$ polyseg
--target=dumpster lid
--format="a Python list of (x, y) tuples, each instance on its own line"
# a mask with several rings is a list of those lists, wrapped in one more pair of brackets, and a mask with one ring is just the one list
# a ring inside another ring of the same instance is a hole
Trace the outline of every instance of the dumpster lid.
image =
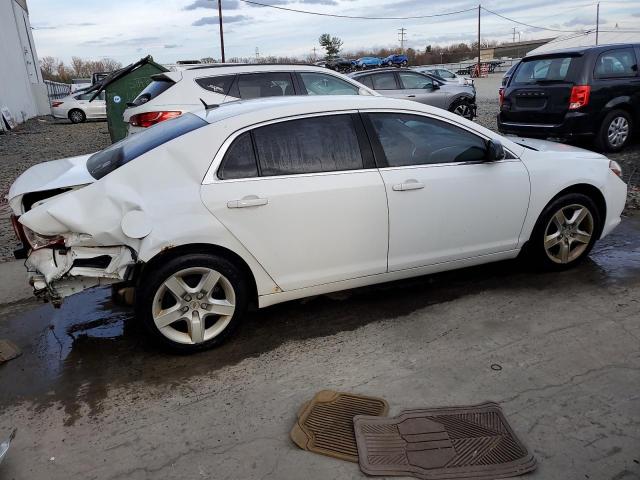
[(142, 58), (138, 61), (120, 69), (112, 72), (102, 80), (87, 89), (85, 93), (95, 92), (89, 101), (93, 100), (99, 95), (101, 91), (105, 90), (107, 86), (125, 76), (136, 69), (145, 64), (152, 63), (157, 66), (162, 67), (154, 62), (151, 55)]

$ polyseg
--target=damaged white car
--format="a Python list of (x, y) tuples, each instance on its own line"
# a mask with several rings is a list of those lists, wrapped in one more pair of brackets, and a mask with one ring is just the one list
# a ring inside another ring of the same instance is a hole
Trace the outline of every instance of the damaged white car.
[(297, 298), (515, 257), (524, 252), (544, 268), (559, 269), (574, 265), (587, 255), (596, 240), (609, 233), (619, 222), (627, 194), (618, 165), (600, 154), (544, 141), (505, 138), (447, 111), (415, 103), (380, 97), (325, 97), (307, 98), (285, 97), (235, 102), (163, 122), (95, 154), (43, 163), (28, 170), (15, 181), (9, 193), (16, 231), (24, 246), (16, 254), (25, 259), (36, 294), (55, 302), (89, 287), (113, 283), (133, 290), (137, 315), (153, 337), (174, 350), (193, 351), (219, 344), (236, 328), (249, 304), (262, 307)]

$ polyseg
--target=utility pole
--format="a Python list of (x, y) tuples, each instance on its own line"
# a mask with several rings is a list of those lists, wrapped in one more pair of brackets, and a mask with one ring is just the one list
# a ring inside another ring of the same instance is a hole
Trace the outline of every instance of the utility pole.
[(595, 43), (596, 47), (598, 45), (599, 27), (599, 14), (600, 4), (598, 1), (597, 6), (596, 25), (596, 30)]
[(401, 52), (404, 53), (404, 44), (405, 40), (406, 30), (403, 26), (402, 28), (398, 29), (398, 36), (400, 41), (401, 47)]
[(223, 28), (222, 6), (222, 0), (218, 0), (219, 22), (220, 41), (221, 49), (221, 59), (222, 63), (225, 63), (225, 51), (224, 47)]
[(478, 79), (480, 76), (480, 65), (481, 43), (480, 45), (481, 37), (481, 6), (479, 3), (478, 8), (478, 44), (477, 51), (478, 55), (477, 66), (477, 71)]
[(255, 47), (255, 54), (256, 62), (260, 61), (259, 60), (259, 47)]
[(317, 55), (316, 53), (317, 49), (314, 45), (313, 50), (313, 58), (315, 62), (317, 59)]
[(513, 36), (512, 43), (515, 43), (516, 27), (513, 27)]

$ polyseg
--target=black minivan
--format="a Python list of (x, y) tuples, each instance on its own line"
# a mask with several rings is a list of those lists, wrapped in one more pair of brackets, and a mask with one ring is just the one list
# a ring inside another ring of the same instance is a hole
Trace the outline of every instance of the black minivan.
[(604, 151), (619, 151), (630, 141), (635, 125), (640, 125), (640, 76), (638, 70), (638, 60), (640, 56), (640, 44), (613, 44), (594, 47), (583, 47), (556, 51), (526, 57), (521, 61), (500, 93), (500, 112), (498, 116), (498, 129), (502, 133), (533, 137), (554, 137), (568, 140), (584, 137), (593, 137), (597, 148)]

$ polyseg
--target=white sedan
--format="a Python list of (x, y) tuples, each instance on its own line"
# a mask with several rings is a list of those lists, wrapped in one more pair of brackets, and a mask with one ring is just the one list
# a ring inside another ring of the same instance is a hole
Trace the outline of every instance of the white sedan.
[(56, 118), (67, 118), (73, 123), (80, 123), (84, 122), (88, 119), (106, 119), (106, 110), (105, 93), (101, 92), (94, 100), (90, 101), (94, 93), (76, 93), (51, 102), (51, 109), (52, 115)]
[(304, 297), (516, 257), (523, 252), (542, 267), (558, 270), (584, 260), (595, 242), (619, 224), (627, 193), (618, 164), (597, 153), (546, 141), (505, 138), (447, 111), (407, 101), (368, 96), (328, 97), (285, 97), (235, 102), (163, 122), (95, 154), (43, 163), (28, 170), (17, 179), (8, 193), (17, 233), (25, 246), (16, 255), (24, 257), (36, 294), (58, 303), (64, 297), (93, 286), (118, 283), (134, 289), (137, 315), (154, 338), (174, 350), (193, 351), (219, 344), (238, 326), (248, 305), (266, 306)]

